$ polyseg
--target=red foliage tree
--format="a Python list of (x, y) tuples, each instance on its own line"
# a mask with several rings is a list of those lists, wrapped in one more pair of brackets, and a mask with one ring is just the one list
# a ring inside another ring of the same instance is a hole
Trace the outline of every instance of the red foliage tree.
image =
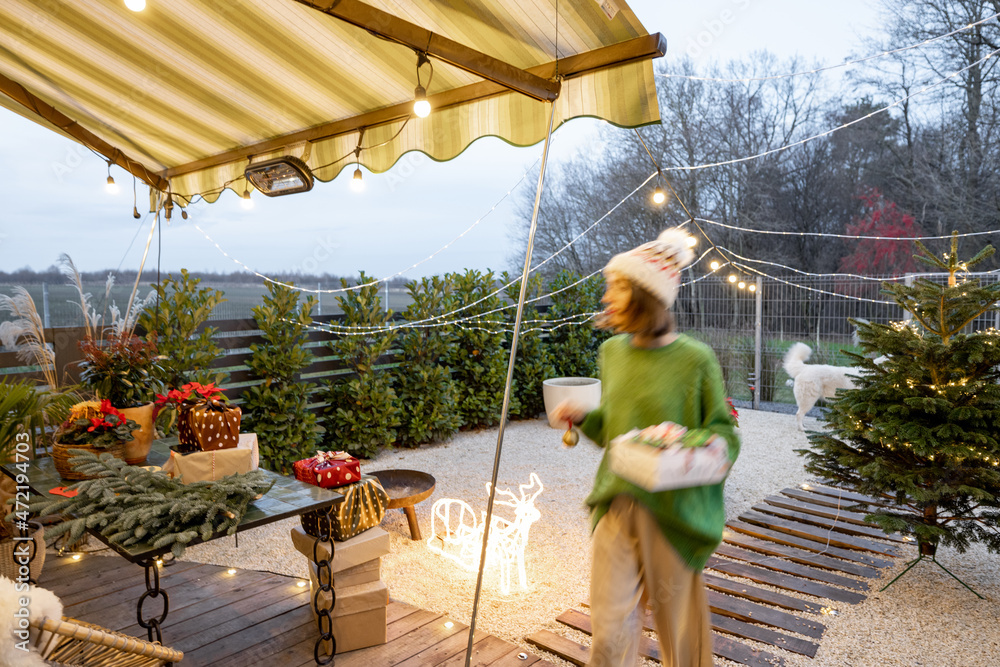
[(865, 275), (877, 275), (896, 276), (920, 271), (919, 267), (913, 256), (912, 243), (901, 241), (921, 236), (922, 232), (913, 216), (898, 209), (896, 203), (885, 199), (879, 189), (871, 188), (860, 196), (864, 204), (864, 213), (846, 226), (846, 233), (851, 235), (889, 237), (900, 241), (891, 240), (857, 239), (854, 252), (841, 258), (840, 271)]

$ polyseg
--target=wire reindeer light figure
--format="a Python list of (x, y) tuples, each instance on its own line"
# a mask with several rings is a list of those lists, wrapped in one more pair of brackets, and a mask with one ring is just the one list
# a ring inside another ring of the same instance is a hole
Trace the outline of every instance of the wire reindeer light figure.
[[(540, 518), (541, 513), (534, 505), (534, 500), (544, 490), (537, 473), (531, 473), (528, 484), (519, 485), (520, 499), (508, 489), (497, 492), (496, 504), (505, 505), (514, 509), (514, 522), (495, 515), (491, 519), (486, 565), (499, 567), (500, 589), (503, 594), (508, 594), (511, 589), (512, 572), (516, 566), (519, 590), (527, 590), (527, 579), (525, 565), (525, 553), (531, 525)], [(485, 511), (479, 520), (470, 505), (463, 500), (444, 498), (436, 501), (432, 508), (431, 535), (426, 542), (429, 549), (450, 559), (468, 571), (476, 571), (485, 524)], [(488, 495), (491, 487), (488, 482), (485, 486)]]

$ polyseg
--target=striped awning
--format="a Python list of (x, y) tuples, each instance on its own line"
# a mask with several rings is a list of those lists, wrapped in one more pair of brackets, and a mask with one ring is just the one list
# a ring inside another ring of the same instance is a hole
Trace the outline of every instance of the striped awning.
[[(549, 100), (555, 98), (555, 124), (580, 116), (597, 117), (627, 128), (659, 121), (651, 59), (665, 52), (662, 36), (648, 34), (622, 0), (476, 0), (441, 2), (402, 0), (148, 0), (144, 11), (130, 12), (121, 0), (3, 0), (0, 7), (0, 104), (74, 139), (181, 202), (199, 195), (213, 202), (226, 187), (241, 193), (248, 187), (242, 173), (249, 162), (285, 154), (303, 159), (320, 181), (328, 181), (356, 161), (375, 173), (387, 170), (407, 151), (419, 150), (436, 160), (453, 159), (478, 137), (495, 136), (516, 145), (532, 145), (546, 136)], [(434, 112), (422, 120), (411, 113), (420, 52), (431, 62), (419, 70)]]

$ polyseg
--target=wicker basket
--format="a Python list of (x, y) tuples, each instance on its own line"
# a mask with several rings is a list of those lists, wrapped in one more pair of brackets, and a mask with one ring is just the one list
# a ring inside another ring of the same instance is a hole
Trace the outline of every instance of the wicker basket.
[(81, 450), (93, 453), (97, 455), (108, 453), (119, 459), (125, 460), (125, 443), (120, 441), (113, 446), (101, 449), (82, 444), (64, 444), (57, 442), (53, 443), (51, 455), (55, 468), (63, 479), (72, 480), (81, 480), (90, 479), (93, 477), (74, 470), (70, 464), (71, 455), (70, 450)]
[[(30, 562), (30, 576), (36, 582), (41, 575), (46, 555), (46, 545), (44, 539), (44, 526), (34, 521), (28, 521), (29, 528), (28, 535), (33, 541), (31, 549), (34, 555)], [(0, 542), (0, 575), (17, 582), (19, 575), (19, 564), (13, 560), (15, 545), (20, 544), (12, 539), (6, 539)]]

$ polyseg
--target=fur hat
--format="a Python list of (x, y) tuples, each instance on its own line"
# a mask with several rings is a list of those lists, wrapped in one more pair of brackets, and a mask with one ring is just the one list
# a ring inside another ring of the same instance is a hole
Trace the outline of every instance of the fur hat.
[(668, 308), (672, 307), (677, 295), (681, 279), (680, 271), (693, 261), (694, 254), (689, 244), (690, 235), (679, 227), (665, 229), (656, 240), (646, 243), (626, 252), (615, 255), (608, 263), (603, 271), (606, 278), (612, 273), (620, 274), (647, 290)]

